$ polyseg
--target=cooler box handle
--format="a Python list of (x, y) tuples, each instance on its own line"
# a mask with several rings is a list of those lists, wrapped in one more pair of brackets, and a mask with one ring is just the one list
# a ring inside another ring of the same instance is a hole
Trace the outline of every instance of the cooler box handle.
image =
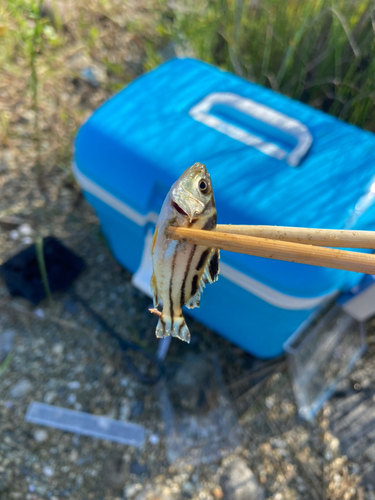
[(267, 106), (233, 93), (220, 92), (210, 94), (189, 110), (189, 114), (196, 120), (232, 138), (256, 149), (269, 156), (282, 160), (293, 167), (298, 166), (311, 147), (313, 139), (307, 127), (297, 120)]

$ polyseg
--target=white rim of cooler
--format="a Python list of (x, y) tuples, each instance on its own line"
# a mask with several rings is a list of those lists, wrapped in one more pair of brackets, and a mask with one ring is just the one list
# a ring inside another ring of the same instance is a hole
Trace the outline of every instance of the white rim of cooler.
[[(334, 290), (326, 294), (315, 297), (303, 298), (282, 293), (245, 274), (222, 261), (220, 263), (220, 275), (245, 290), (249, 292), (268, 303), (278, 308), (290, 310), (310, 310), (328, 300), (338, 293), (338, 290)], [(78, 168), (75, 162), (73, 162), (73, 172), (82, 189), (123, 215), (139, 226), (145, 226), (149, 223), (157, 224), (158, 214), (154, 212), (150, 212), (145, 215), (139, 213), (131, 207), (111, 194), (95, 183), (81, 172)], [(149, 251), (146, 236), (144, 254)], [(151, 296), (151, 291), (142, 287), (143, 291), (147, 293)], [(143, 257), (141, 262), (146, 262)]]

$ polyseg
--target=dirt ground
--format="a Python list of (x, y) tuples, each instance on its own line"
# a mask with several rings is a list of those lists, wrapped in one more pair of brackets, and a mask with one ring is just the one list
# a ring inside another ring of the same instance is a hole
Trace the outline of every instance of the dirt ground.
[[(193, 338), (190, 346), (174, 340), (165, 361), (165, 377), (157, 384), (142, 384), (130, 370), (117, 343), (71, 293), (59, 293), (35, 307), (24, 300), (11, 298), (2, 279), (0, 283), (0, 333), (13, 332), (14, 340), (10, 352), (0, 365), (0, 500), (23, 499), (161, 500), (178, 499), (208, 500), (258, 498), (278, 500), (374, 499), (373, 432), (375, 338), (373, 321), (367, 325), (368, 350), (341, 385), (339, 393), (328, 402), (312, 424), (298, 418), (285, 359), (262, 363), (190, 319)], [(168, 26), (172, 8), (153, 3), (92, 2), (57, 2), (60, 17), (58, 29), (51, 4), (44, 3), (44, 26), (49, 26), (33, 64), (13, 39), (7, 42), (13, 55), (0, 69), (0, 263), (43, 236), (54, 235), (85, 260), (86, 268), (74, 285), (75, 292), (123, 338), (141, 344), (149, 353), (156, 353), (155, 320), (147, 311), (151, 300), (132, 287), (130, 274), (114, 260), (101, 233), (96, 215), (83, 198), (71, 172), (72, 143), (78, 126), (114, 92), (160, 61), (171, 48)], [(53, 429), (25, 422), (26, 409), (32, 400), (139, 424), (146, 428), (145, 442), (138, 448)], [(183, 431), (195, 424), (199, 445), (193, 452), (170, 431), (170, 406)], [(212, 444), (206, 421), (224, 410), (231, 417), (225, 425), (218, 417), (218, 426), (209, 432), (221, 433), (220, 442)], [(358, 416), (348, 420), (354, 407), (366, 404), (363, 426), (346, 441)], [(188, 382), (191, 373), (208, 379), (207, 373), (215, 373), (203, 396), (195, 378)], [(145, 359), (128, 352), (130, 359), (143, 371), (147, 369)], [(30, 84), (34, 62), (37, 74), (37, 99)], [(181, 398), (176, 389), (182, 377), (189, 398)], [(237, 470), (247, 484), (235, 487)], [(16, 21), (8, 18), (7, 30), (17, 29)], [(28, 17), (27, 26), (33, 30), (36, 21)], [(354, 397), (352, 407), (343, 404)]]

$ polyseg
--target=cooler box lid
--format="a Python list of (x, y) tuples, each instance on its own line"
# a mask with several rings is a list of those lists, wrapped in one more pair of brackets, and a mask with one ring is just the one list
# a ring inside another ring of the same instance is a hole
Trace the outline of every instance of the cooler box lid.
[[(308, 227), (372, 229), (375, 225), (375, 211), (372, 206), (375, 189), (375, 136), (298, 102), (199, 61), (190, 59), (174, 59), (137, 79), (98, 109), (80, 129), (75, 142), (75, 159), (77, 170), (83, 178), (128, 206), (135, 222), (142, 225), (154, 220), (171, 185), (187, 167), (198, 161), (205, 164), (212, 178), (219, 223), (274, 225)], [(320, 296), (356, 283), (362, 276), (354, 273), (222, 252), (222, 260), (239, 271), (283, 293), (301, 297)]]

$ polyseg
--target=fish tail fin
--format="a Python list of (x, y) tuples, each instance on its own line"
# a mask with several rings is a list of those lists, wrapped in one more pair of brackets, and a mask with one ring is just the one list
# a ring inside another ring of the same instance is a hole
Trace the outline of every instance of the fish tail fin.
[(170, 335), (186, 342), (189, 343), (191, 335), (184, 319), (182, 315), (177, 317), (172, 318), (161, 313), (156, 329), (156, 337), (161, 338), (166, 337)]
[(174, 320), (174, 327), (172, 332), (172, 336), (176, 337), (185, 342), (190, 343), (190, 339), (191, 337), (190, 332), (185, 321), (184, 317), (182, 315), (179, 317), (175, 317)]

